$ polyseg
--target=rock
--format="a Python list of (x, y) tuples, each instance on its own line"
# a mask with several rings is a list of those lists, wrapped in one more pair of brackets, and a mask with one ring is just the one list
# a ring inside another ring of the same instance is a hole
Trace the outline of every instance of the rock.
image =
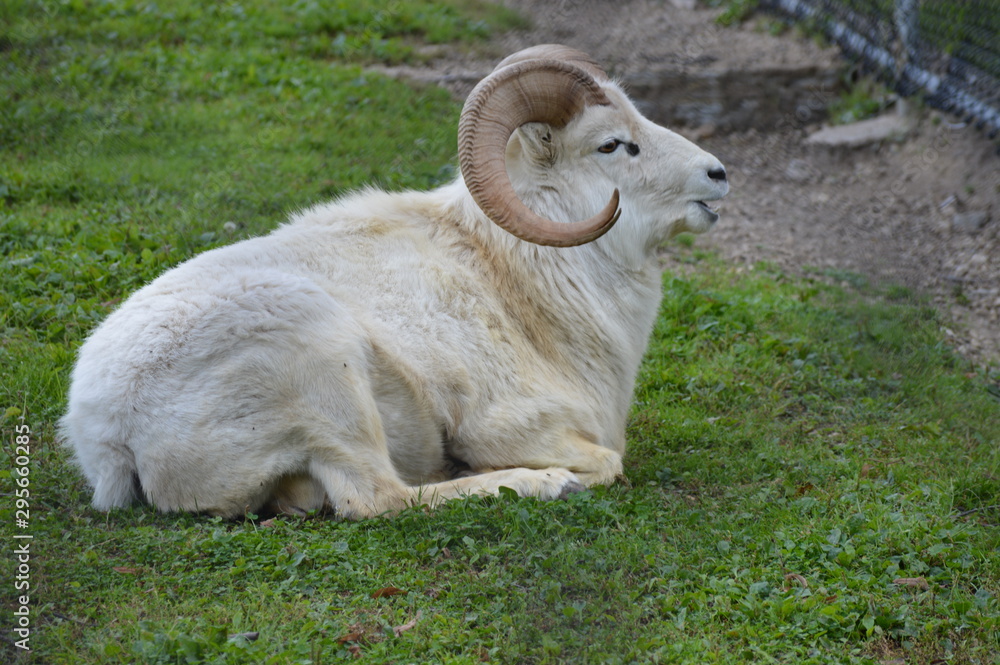
[(680, 9), (693, 10), (697, 4), (697, 0), (670, 0), (672, 5)]
[(821, 145), (832, 147), (858, 147), (891, 139), (896, 140), (904, 138), (910, 130), (910, 123), (906, 118), (898, 115), (887, 115), (846, 125), (827, 127), (811, 135), (806, 140), (806, 144)]
[(785, 170), (785, 176), (790, 180), (797, 183), (805, 183), (809, 181), (813, 174), (814, 170), (809, 163), (804, 160), (795, 158), (790, 161)]
[(654, 121), (668, 126), (681, 125), (696, 127), (710, 125), (720, 131), (769, 130), (775, 127), (801, 127), (813, 117), (825, 114), (825, 106), (821, 107), (816, 100), (835, 94), (839, 81), (839, 65), (823, 63), (794, 63), (777, 67), (757, 66), (753, 62), (734, 69), (725, 69), (715, 65), (698, 67), (669, 63), (631, 72), (624, 72), (620, 77), (635, 100), (641, 112)]
[(952, 220), (952, 227), (954, 230), (968, 233), (974, 233), (987, 224), (989, 220), (989, 213), (986, 211), (969, 211), (955, 214)]

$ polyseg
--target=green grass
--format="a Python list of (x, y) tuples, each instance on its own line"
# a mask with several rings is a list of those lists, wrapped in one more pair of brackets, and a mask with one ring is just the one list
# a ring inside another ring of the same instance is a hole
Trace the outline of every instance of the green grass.
[(846, 75), (844, 83), (844, 90), (828, 106), (827, 110), (832, 124), (850, 124), (879, 115), (894, 102), (893, 92), (874, 79), (867, 77), (862, 77), (853, 81)]
[[(54, 438), (75, 350), (90, 329), (128, 294), (169, 267), (207, 248), (275, 227), (289, 211), (370, 181), (389, 188), (430, 187), (453, 177), (457, 105), (439, 89), (416, 90), (357, 68), (381, 56), (371, 49), (336, 54), (336, 35), (364, 31), (361, 18), (337, 34), (314, 27), (334, 19), (307, 2), (277, 12), (263, 2), (227, 3), (201, 13), (182, 3), (66, 2), (5, 4), (1, 87), (14, 93), (0, 96), (0, 273), (3, 447), (0, 459), (0, 516), (4, 537), (0, 661), (55, 663), (302, 663), (361, 662), (524, 663), (1000, 663), (1000, 399), (1000, 374), (956, 358), (941, 340), (939, 315), (899, 288), (879, 295), (861, 280), (830, 274), (854, 285), (849, 292), (817, 279), (790, 278), (767, 266), (739, 274), (689, 239), (680, 245), (687, 274), (664, 277), (664, 303), (639, 380), (628, 431), (627, 481), (550, 503), (508, 496), (452, 503), (432, 513), (413, 510), (391, 519), (347, 524), (320, 518), (235, 523), (137, 508), (102, 514), (89, 509), (87, 489)], [(19, 424), (30, 426), (31, 655), (13, 649), (15, 495), (16, 439)], [(395, 4), (397, 14), (383, 19), (379, 40), (412, 49), (433, 37), (428, 28), (394, 28), (405, 16), (448, 16), (457, 27), (447, 40), (476, 40), (487, 25), (504, 25), (476, 7), (415, 1)]]

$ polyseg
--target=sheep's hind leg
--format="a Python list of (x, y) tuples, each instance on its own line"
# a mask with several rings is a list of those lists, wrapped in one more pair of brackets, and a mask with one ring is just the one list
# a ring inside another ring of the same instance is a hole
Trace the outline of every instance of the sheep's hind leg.
[(260, 510), (264, 514), (278, 514), (304, 517), (313, 511), (321, 510), (326, 505), (326, 493), (322, 484), (307, 474), (296, 474), (282, 478), (277, 484), (265, 506)]
[[(372, 391), (368, 357), (357, 341), (364, 339), (364, 334), (347, 329), (349, 321), (333, 321), (340, 324), (341, 335), (322, 344), (315, 343), (315, 348), (337, 350), (312, 355), (296, 372), (286, 369), (283, 373), (301, 377), (323, 376), (323, 381), (303, 381), (287, 390), (299, 397), (297, 403), (283, 414), (283, 420), (294, 423), (294, 447), (305, 452), (306, 468), (301, 470), (323, 488), (328, 502), (340, 516), (350, 519), (359, 519), (397, 512), (411, 505), (435, 506), (447, 500), (475, 495), (498, 495), (500, 487), (509, 487), (520, 495), (554, 499), (581, 488), (580, 480), (559, 461), (551, 464), (505, 464), (505, 469), (419, 486), (409, 486), (394, 466), (383, 421)], [(310, 331), (312, 339), (330, 338), (333, 325)], [(302, 364), (306, 359), (295, 357)]]

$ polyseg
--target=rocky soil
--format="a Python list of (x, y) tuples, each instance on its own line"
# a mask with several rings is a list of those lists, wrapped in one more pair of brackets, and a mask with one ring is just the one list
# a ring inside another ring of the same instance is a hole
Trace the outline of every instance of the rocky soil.
[(751, 130), (702, 140), (702, 145), (722, 158), (733, 172), (733, 192), (724, 205), (723, 219), (713, 232), (698, 241), (747, 266), (764, 259), (797, 274), (810, 267), (832, 277), (850, 281), (853, 273), (881, 287), (903, 286), (915, 295), (930, 298), (950, 322), (945, 331), (958, 351), (978, 365), (1000, 363), (1000, 163), (995, 146), (976, 130), (926, 110), (915, 114), (913, 130), (905, 139), (857, 148), (830, 148), (805, 144), (806, 130), (764, 133)]
[(559, 42), (587, 51), (626, 84), (646, 114), (694, 140), (725, 162), (734, 187), (722, 206), (723, 218), (714, 230), (696, 241), (745, 266), (766, 260), (789, 272), (857, 282), (858, 276), (879, 286), (899, 286), (933, 301), (944, 312), (948, 334), (957, 350), (975, 364), (1000, 364), (1000, 159), (997, 142), (953, 117), (923, 108), (908, 108), (905, 135), (856, 147), (819, 145), (805, 140), (820, 129), (822, 111), (836, 93), (845, 66), (835, 50), (819, 46), (791, 31), (773, 37), (754, 19), (735, 29), (718, 27), (713, 20), (717, 12), (689, 0), (560, 0), (549, 3), (503, 0), (532, 19), (530, 29), (502, 34), (476, 53), (431, 52), (426, 68), (395, 69), (393, 73), (446, 85), (461, 97), (504, 55), (533, 44)]

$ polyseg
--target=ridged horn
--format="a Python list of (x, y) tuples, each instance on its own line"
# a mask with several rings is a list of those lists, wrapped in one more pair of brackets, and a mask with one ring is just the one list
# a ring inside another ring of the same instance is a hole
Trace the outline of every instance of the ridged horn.
[(467, 99), (460, 118), (458, 136), (460, 166), (467, 186), (475, 202), (494, 223), (522, 240), (542, 245), (565, 247), (587, 243), (606, 233), (619, 217), (619, 193), (616, 188), (605, 208), (589, 219), (574, 223), (558, 223), (540, 216), (528, 208), (517, 196), (507, 174), (505, 156), (508, 139), (519, 126), (532, 122), (541, 122), (562, 128), (587, 105), (606, 105), (611, 103), (591, 72), (604, 72), (582, 53), (565, 47), (557, 47), (580, 55), (585, 60), (578, 64), (571, 60), (539, 59), (523, 59), (524, 53), (513, 54), (512, 63), (500, 66), (478, 84)]
[(602, 82), (608, 80), (608, 76), (601, 66), (587, 54), (574, 48), (559, 44), (543, 44), (524, 49), (508, 56), (495, 66), (494, 72), (516, 63), (528, 60), (555, 60), (574, 64), (585, 70), (595, 79)]

